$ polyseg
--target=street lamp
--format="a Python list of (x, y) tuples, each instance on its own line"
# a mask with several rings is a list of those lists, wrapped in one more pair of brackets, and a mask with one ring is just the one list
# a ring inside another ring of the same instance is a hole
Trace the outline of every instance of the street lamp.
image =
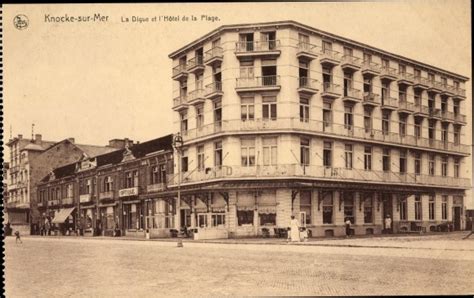
[(177, 222), (177, 226), (181, 225), (180, 224), (180, 214), (181, 213), (177, 212), (178, 207), (179, 209), (181, 197), (180, 191), (181, 175), (181, 152), (183, 144), (183, 139), (179, 132), (174, 136), (172, 145), (175, 150), (176, 150), (177, 156), (177, 165), (178, 169), (177, 170), (178, 174), (177, 189), (177, 199), (176, 206), (174, 209), (175, 215), (176, 213)]

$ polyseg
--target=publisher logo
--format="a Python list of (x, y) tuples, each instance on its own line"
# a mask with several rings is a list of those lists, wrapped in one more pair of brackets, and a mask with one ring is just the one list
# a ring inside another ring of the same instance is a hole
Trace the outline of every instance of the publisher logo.
[(29, 20), (26, 15), (19, 14), (14, 17), (13, 21), (15, 28), (17, 28), (19, 30), (23, 30), (27, 28), (29, 24)]

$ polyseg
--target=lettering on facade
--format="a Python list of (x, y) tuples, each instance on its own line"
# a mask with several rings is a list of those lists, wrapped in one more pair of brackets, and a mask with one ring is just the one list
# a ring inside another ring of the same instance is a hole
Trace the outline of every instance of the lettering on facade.
[(131, 188), (123, 189), (119, 190), (119, 197), (137, 196), (138, 194), (138, 187), (135, 187)]

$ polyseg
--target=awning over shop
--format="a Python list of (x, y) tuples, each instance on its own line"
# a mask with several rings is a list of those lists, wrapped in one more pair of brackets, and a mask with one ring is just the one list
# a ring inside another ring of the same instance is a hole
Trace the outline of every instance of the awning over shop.
[(52, 223), (64, 223), (67, 218), (68, 218), (75, 208), (76, 207), (73, 207), (69, 208), (62, 209), (58, 212), (57, 212), (53, 220), (52, 219)]

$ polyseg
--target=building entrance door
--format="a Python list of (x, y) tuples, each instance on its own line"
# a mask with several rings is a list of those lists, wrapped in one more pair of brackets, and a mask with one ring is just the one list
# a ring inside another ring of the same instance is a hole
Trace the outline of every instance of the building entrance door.
[(454, 230), (457, 231), (461, 230), (461, 207), (453, 207), (453, 218)]
[[(384, 230), (387, 229), (386, 232), (391, 232), (393, 227), (393, 208), (392, 195), (387, 193), (383, 194), (382, 193), (383, 208), (382, 217), (382, 221)], [(386, 227), (386, 221), (387, 215), (390, 217), (391, 221), (391, 225), (390, 227)]]
[(186, 228), (191, 227), (191, 214), (190, 209), (181, 209), (180, 212), (180, 226), (181, 228), (188, 227)]

